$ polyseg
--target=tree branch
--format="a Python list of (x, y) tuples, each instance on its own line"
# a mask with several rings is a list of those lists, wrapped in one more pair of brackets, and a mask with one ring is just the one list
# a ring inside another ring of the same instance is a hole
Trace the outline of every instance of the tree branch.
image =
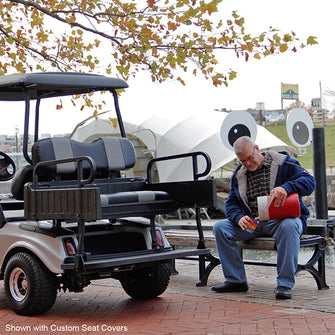
[(88, 27), (77, 22), (73, 22), (69, 23), (66, 20), (51, 12), (34, 2), (30, 1), (22, 0), (8, 0), (9, 2), (14, 3), (18, 3), (23, 5), (27, 7), (32, 7), (45, 14), (48, 16), (53, 18), (65, 24), (77, 27), (88, 32), (95, 34), (112, 41), (118, 45), (118, 46), (122, 46), (122, 45), (117, 39), (110, 35), (105, 33)]
[(36, 55), (34, 57), (37, 55), (50, 62), (56, 64), (57, 68), (61, 69), (59, 65), (60, 64), (64, 65), (62, 66), (71, 67), (66, 63), (61, 61), (55, 57), (51, 57), (48, 55), (32, 47), (27, 43), (25, 43), (14, 36), (10, 34), (4, 29), (2, 25), (0, 25), (0, 33), (7, 37), (7, 38), (11, 38), (16, 44), (24, 48), (29, 51), (32, 55)]

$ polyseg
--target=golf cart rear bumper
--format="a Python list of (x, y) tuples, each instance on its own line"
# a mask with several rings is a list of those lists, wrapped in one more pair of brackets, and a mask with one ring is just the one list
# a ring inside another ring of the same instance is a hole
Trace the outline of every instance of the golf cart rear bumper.
[(151, 250), (145, 253), (129, 255), (105, 255), (101, 256), (97, 255), (87, 255), (71, 257), (66, 258), (61, 268), (65, 271), (82, 271), (89, 272), (109, 269), (112, 271), (120, 271), (125, 268), (129, 268), (134, 267), (140, 264), (160, 262), (164, 261), (168, 262), (178, 258), (183, 258), (191, 256), (198, 256), (210, 254), (210, 249), (206, 248), (202, 249), (178, 250), (159, 250), (155, 251)]

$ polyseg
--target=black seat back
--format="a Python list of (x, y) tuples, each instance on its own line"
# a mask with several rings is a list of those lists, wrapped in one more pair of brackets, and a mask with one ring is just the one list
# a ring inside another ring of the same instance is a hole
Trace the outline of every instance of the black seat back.
[(11, 182), (11, 192), (14, 198), (18, 200), (23, 200), (24, 198), (24, 186), (27, 182), (31, 182), (32, 181), (33, 171), (33, 166), (31, 165), (27, 165), (22, 167), (15, 173), (14, 177)]
[[(113, 172), (118, 174), (122, 170), (132, 168), (136, 162), (136, 156), (134, 148), (132, 144), (127, 138), (111, 137), (106, 137), (100, 138), (90, 143), (83, 143), (64, 137), (55, 137), (40, 140), (35, 143), (32, 148), (32, 156), (33, 164), (46, 161), (84, 156), (89, 156), (95, 161), (96, 167), (96, 174), (97, 178), (103, 178), (108, 176)], [(77, 168), (75, 163), (63, 163), (65, 164), (51, 165), (42, 168), (44, 173), (54, 176), (59, 176), (63, 179), (69, 179), (69, 176), (74, 176)], [(90, 168), (88, 162), (83, 161), (84, 176), (88, 175)]]

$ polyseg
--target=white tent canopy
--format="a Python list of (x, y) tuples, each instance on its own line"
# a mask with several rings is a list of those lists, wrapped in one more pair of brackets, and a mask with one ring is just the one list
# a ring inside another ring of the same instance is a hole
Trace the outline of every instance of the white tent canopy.
[[(132, 134), (137, 137), (151, 150), (159, 157), (197, 151), (201, 151), (205, 152), (210, 156), (212, 163), (211, 176), (217, 170), (227, 165), (231, 165), (235, 158), (235, 154), (229, 149), (224, 146), (220, 135), (221, 125), (228, 113), (215, 111), (208, 113), (196, 114), (192, 116), (174, 115), (170, 117), (166, 115), (155, 115), (148, 118), (141, 119), (138, 114), (133, 119), (131, 116), (125, 115), (123, 120), (125, 128), (127, 134)], [(99, 137), (117, 134), (118, 130), (114, 128), (111, 121), (104, 119), (93, 119), (76, 128), (72, 136), (73, 139), (83, 142), (89, 142)], [(157, 165), (159, 176), (161, 182), (187, 180), (192, 178), (191, 158), (181, 160), (172, 160), (165, 162), (161, 162)], [(294, 154), (296, 153), (294, 148), (285, 144), (285, 143), (261, 126), (257, 126), (257, 136), (255, 141), (261, 150), (270, 149), (278, 151), (284, 150)], [(199, 160), (199, 172), (204, 170), (204, 160), (201, 156)]]

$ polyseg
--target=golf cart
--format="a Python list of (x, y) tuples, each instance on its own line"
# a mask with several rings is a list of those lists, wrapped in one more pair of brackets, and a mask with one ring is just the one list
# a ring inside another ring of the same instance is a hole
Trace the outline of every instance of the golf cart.
[[(157, 297), (165, 291), (169, 282), (173, 259), (194, 256), (205, 258), (211, 252), (205, 247), (200, 217), (200, 207), (215, 207), (216, 197), (215, 181), (211, 179), (199, 179), (209, 174), (211, 166), (210, 159), (206, 153), (198, 152), (155, 158), (149, 162), (146, 177), (122, 177), (122, 171), (132, 168), (136, 162), (136, 155), (132, 142), (127, 139), (119, 107), (117, 90), (129, 86), (123, 80), (92, 74), (52, 72), (8, 75), (0, 77), (0, 101), (25, 101), (23, 154), (27, 164), (17, 171), (14, 162), (7, 154), (0, 152), (0, 181), (11, 179), (11, 195), (0, 201), (0, 279), (4, 280), (5, 293), (10, 306), (17, 314), (26, 315), (43, 314), (54, 305), (58, 289), (80, 292), (93, 280), (105, 278), (118, 279), (128, 295), (137, 299), (148, 299)], [(66, 137), (39, 138), (40, 105), (45, 98), (78, 95), (108, 90), (113, 98), (121, 137), (112, 136), (100, 138), (90, 143), (82, 143)], [(155, 216), (175, 211), (181, 208), (195, 208), (199, 242), (198, 248), (190, 250), (173, 250), (165, 237), (162, 229), (155, 221)], [(173, 159), (191, 159), (193, 171), (193, 180), (161, 183), (152, 181), (151, 172), (155, 163), (166, 164)], [(34, 143), (28, 151), (29, 123), (32, 113), (35, 120)], [(204, 171), (198, 172), (198, 159), (206, 163)], [(35, 112), (31, 113), (31, 101), (35, 101)]]

